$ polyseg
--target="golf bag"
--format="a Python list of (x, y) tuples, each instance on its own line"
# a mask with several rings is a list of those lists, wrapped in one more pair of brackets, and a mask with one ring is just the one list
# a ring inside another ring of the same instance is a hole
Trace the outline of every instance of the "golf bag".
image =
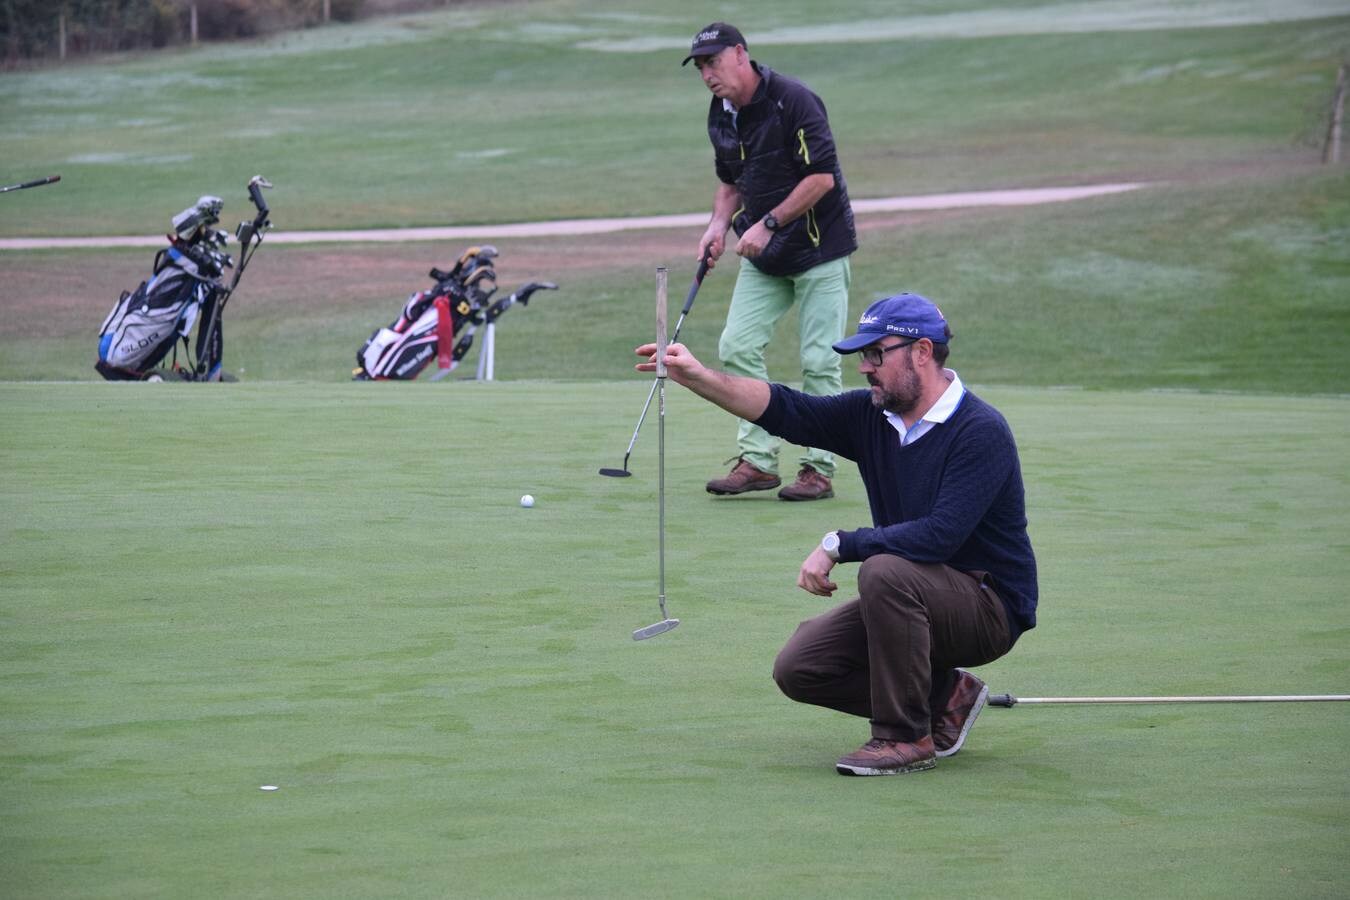
[[(218, 281), (220, 262), (202, 248), (184, 244), (176, 239), (172, 246), (156, 253), (152, 279), (142, 282), (134, 292), (124, 292), (100, 328), (96, 369), (106, 380), (146, 380), (181, 339), (186, 347), (192, 327), (203, 311), (212, 317), (221, 287)], [(209, 373), (219, 373), (223, 338), (218, 326), (212, 334), (199, 329), (196, 351), (197, 359), (203, 361)], [(177, 370), (176, 352), (173, 369)]]
[(516, 303), (526, 305), (535, 290), (554, 290), (558, 286), (549, 282), (530, 282), (506, 298), (490, 301), (497, 288), (493, 261), (499, 254), (494, 246), (469, 247), (449, 272), (433, 267), (428, 275), (436, 282), (433, 289), (411, 293), (397, 319), (387, 327), (377, 329), (356, 353), (357, 366), (353, 372), (353, 380), (414, 380), (434, 357), (438, 362), (436, 380), (452, 371), (472, 347), (477, 328), (493, 324), (499, 316)]
[[(165, 375), (188, 381), (230, 380), (222, 370), (223, 338), (221, 315), (246, 266), (271, 223), (261, 189), (272, 185), (257, 175), (247, 185), (258, 215), (250, 222), (242, 222), (235, 233), (240, 244), (240, 260), (229, 286), (221, 282), (225, 269), (234, 267), (234, 260), (223, 251), (230, 235), (214, 229), (224, 202), (218, 197), (205, 196), (172, 219), (174, 232), (167, 237), (171, 245), (156, 254), (152, 277), (131, 292), (124, 291), (100, 329), (96, 369), (106, 380), (162, 380)], [(189, 340), (193, 326), (200, 320), (194, 355)], [(185, 364), (180, 366), (177, 347), (181, 340)], [(159, 368), (172, 350), (173, 358), (167, 369)]]

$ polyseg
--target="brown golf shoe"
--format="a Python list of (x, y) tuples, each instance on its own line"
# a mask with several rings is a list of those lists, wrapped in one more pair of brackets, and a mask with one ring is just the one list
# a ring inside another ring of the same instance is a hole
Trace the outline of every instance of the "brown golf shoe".
[(809, 466), (803, 466), (800, 470), (794, 483), (779, 491), (778, 496), (781, 500), (794, 501), (806, 501), (831, 498), (834, 496), (830, 479)]
[(706, 489), (709, 493), (720, 495), (733, 495), (752, 491), (769, 490), (779, 487), (781, 481), (777, 475), (764, 471), (745, 461), (743, 457), (736, 457), (736, 464), (727, 476), (707, 482)]
[(986, 684), (974, 675), (963, 670), (958, 670), (958, 678), (944, 709), (934, 715), (932, 723), (932, 735), (937, 757), (945, 758), (953, 755), (960, 750), (972, 725), (985, 704), (989, 692)]
[(904, 774), (935, 768), (936, 762), (933, 739), (926, 736), (914, 742), (904, 742), (874, 738), (853, 753), (838, 759), (836, 769), (839, 774), (863, 776)]

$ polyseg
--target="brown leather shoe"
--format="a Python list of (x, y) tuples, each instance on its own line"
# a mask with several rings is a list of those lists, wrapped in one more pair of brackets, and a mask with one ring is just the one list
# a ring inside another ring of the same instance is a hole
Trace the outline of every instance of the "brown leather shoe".
[(721, 495), (734, 495), (750, 491), (769, 490), (779, 487), (781, 481), (777, 475), (764, 471), (745, 461), (743, 457), (737, 457), (735, 465), (727, 477), (707, 481), (706, 490), (710, 493)]
[(985, 704), (989, 693), (987, 685), (974, 675), (963, 670), (958, 670), (959, 675), (945, 708), (934, 715), (932, 723), (932, 735), (937, 757), (950, 757), (960, 750), (972, 725)]
[(858, 750), (839, 759), (836, 764), (836, 770), (843, 775), (858, 775), (862, 776), (903, 774), (931, 769), (936, 766), (933, 738), (926, 736), (913, 743), (874, 738)]
[(778, 496), (781, 500), (794, 501), (805, 501), (831, 498), (834, 496), (830, 479), (809, 466), (803, 466), (799, 472), (795, 482), (779, 491)]

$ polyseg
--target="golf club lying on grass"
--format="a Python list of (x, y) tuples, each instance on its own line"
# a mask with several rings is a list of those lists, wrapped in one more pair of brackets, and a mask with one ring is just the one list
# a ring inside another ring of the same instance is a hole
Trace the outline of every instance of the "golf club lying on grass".
[[(632, 475), (628, 468), (628, 462), (642, 426), (663, 375), (658, 375), (653, 384), (624, 456), (622, 468), (600, 468), (599, 475), (611, 477), (628, 477)], [(677, 341), (683, 324), (692, 306), (700, 286), (708, 270), (710, 261), (710, 251), (706, 249), (688, 293), (675, 329), (669, 340), (673, 343)], [(663, 321), (665, 313), (663, 308), (661, 314)], [(665, 272), (664, 267), (658, 271)]]
[(1321, 702), (1350, 701), (1350, 694), (1318, 695), (1175, 696), (1067, 697), (1019, 698), (1010, 694), (991, 694), (986, 702), (991, 706), (1009, 708), (1019, 704), (1145, 704), (1168, 703), (1227, 703), (1250, 702)]
[(0, 193), (26, 189), (53, 183), (60, 181), (61, 175), (55, 175), (44, 178), (34, 180), (18, 184), (0, 187)]
[(667, 271), (666, 267), (658, 267), (657, 272), (656, 328), (656, 385), (658, 396), (658, 598), (662, 620), (633, 632), (634, 641), (647, 639), (671, 630), (680, 624), (679, 620), (669, 617), (666, 610), (664, 545), (665, 539), (664, 478), (665, 382), (667, 374), (664, 358), (668, 342), (666, 333)]

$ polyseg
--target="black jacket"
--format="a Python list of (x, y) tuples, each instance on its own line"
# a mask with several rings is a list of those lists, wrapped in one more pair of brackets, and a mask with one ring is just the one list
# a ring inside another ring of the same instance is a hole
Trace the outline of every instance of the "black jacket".
[(852, 253), (857, 247), (853, 216), (823, 101), (803, 84), (752, 62), (762, 80), (750, 102), (734, 114), (726, 109), (722, 99), (713, 96), (708, 117), (708, 131), (714, 149), (716, 173), (720, 180), (737, 188), (743, 205), (731, 222), (738, 237), (786, 198), (802, 179), (814, 173), (833, 173), (836, 185), (804, 215), (779, 229), (754, 265), (768, 275), (792, 275)]

